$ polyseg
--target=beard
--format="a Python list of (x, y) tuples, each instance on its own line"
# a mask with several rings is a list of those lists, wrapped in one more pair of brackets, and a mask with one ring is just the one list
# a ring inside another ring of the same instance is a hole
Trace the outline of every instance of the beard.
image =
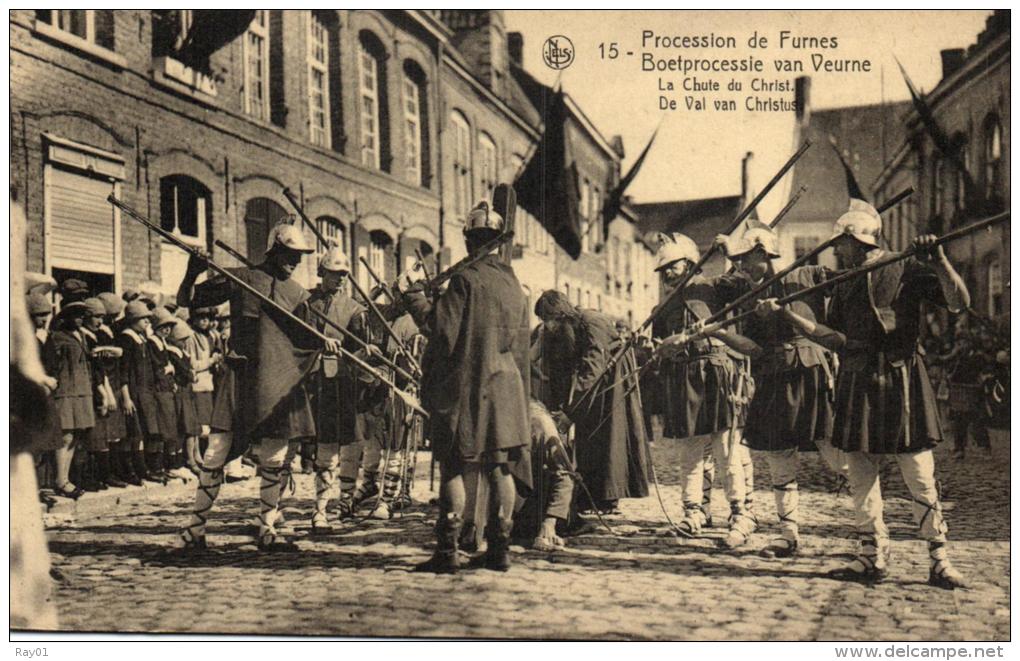
[(571, 321), (559, 321), (554, 328), (549, 330), (547, 335), (548, 347), (546, 354), (550, 360), (563, 364), (572, 361), (576, 357), (577, 349), (576, 329)]

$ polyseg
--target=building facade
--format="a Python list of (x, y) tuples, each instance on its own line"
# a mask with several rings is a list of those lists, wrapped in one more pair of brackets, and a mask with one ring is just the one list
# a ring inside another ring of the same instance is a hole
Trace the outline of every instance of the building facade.
[[(463, 219), (475, 202), (490, 197), (496, 183), (513, 181), (532, 154), (542, 129), (539, 115), (510, 73), (510, 58), (524, 47), (519, 35), (506, 34), (501, 11), (293, 10), (17, 10), (11, 12), (11, 177), (17, 196), (25, 201), (28, 220), (28, 268), (62, 279), (73, 276), (114, 292), (151, 280), (172, 296), (183, 272), (187, 255), (130, 219), (124, 219), (106, 200), (112, 194), (224, 265), (237, 263), (214, 243), (219, 239), (258, 262), (265, 250), (269, 227), (295, 213), (283, 192), (289, 188), (322, 233), (351, 254), (355, 277), (365, 286), (373, 282), (361, 260), (389, 281), (422, 253), (434, 270), (464, 256)], [(544, 227), (548, 220), (523, 212), (518, 216), (515, 266), (533, 302), (542, 290), (570, 283), (592, 293), (609, 289), (604, 256), (576, 273)], [(314, 260), (308, 259), (296, 277), (310, 287), (316, 280)], [(619, 171), (619, 156), (606, 155), (590, 167)], [(591, 190), (593, 210), (608, 191), (603, 187)], [(625, 294), (612, 303), (627, 302), (632, 317), (638, 309)], [(631, 236), (626, 252), (636, 250)]]
[[(1009, 10), (997, 10), (987, 19), (986, 28), (968, 48), (942, 50), (943, 75), (937, 86), (924, 97), (952, 152), (948, 155), (939, 148), (914, 109), (905, 116), (907, 135), (872, 187), (877, 197), (883, 197), (906, 185), (914, 185), (917, 213), (888, 219), (888, 233), (893, 249), (904, 249), (919, 232), (942, 233), (1009, 209), (1010, 201), (1010, 21)], [(1010, 226), (1009, 221), (986, 232), (977, 233), (947, 246), (947, 251), (964, 276), (972, 296), (972, 307), (981, 315), (994, 318), (1010, 313)]]

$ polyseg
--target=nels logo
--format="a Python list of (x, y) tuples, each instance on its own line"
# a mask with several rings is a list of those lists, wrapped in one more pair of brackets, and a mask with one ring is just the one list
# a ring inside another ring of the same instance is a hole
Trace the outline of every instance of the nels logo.
[(562, 35), (557, 35), (548, 38), (543, 45), (543, 59), (546, 65), (552, 69), (561, 70), (566, 68), (571, 65), (574, 59), (575, 53), (574, 47), (570, 39)]

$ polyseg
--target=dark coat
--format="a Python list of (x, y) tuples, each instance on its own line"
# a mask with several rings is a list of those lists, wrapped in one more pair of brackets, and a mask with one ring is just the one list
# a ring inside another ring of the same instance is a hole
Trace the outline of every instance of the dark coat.
[(577, 467), (594, 499), (600, 501), (645, 497), (649, 494), (649, 456), (639, 388), (632, 389), (636, 362), (632, 351), (628, 351), (612, 371), (596, 384), (595, 380), (604, 369), (611, 355), (615, 353), (623, 340), (612, 319), (605, 314), (591, 310), (582, 310), (576, 334), (577, 356), (574, 367), (576, 398), (593, 386), (601, 391), (613, 386), (609, 391), (594, 396), (575, 418)]
[[(427, 329), (428, 344), (423, 357), (422, 399), (430, 418), (431, 437), (440, 460), (457, 452), (462, 459), (481, 458), (528, 445), (530, 441), (528, 410), (529, 362), (529, 317), (526, 299), (512, 268), (490, 254), (452, 277), (446, 290), (433, 305), (419, 291), (405, 295), (405, 301), (419, 326)], [(514, 473), (520, 484), (531, 485), (530, 465)]]
[[(358, 440), (355, 435), (356, 415), (356, 403), (358, 396), (358, 371), (348, 361), (336, 356), (323, 356), (313, 382), (312, 392), (317, 424), (318, 438), (320, 442), (348, 445)], [(335, 324), (364, 339), (364, 329), (359, 321), (365, 308), (341, 291), (330, 295), (317, 288), (312, 290), (308, 303), (313, 310), (322, 314)], [(313, 315), (311, 322), (328, 337), (342, 339), (345, 350), (356, 352), (361, 348), (358, 344)]]

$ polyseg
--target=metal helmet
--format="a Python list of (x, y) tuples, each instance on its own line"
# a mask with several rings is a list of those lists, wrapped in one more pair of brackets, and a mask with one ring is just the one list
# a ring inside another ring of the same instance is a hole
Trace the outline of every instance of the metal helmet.
[(308, 242), (303, 234), (298, 228), (291, 224), (283, 223), (278, 223), (270, 230), (267, 243), (270, 251), (277, 247), (281, 247), (303, 253), (311, 253), (315, 250)]
[(881, 218), (876, 209), (867, 203), (856, 199), (851, 199), (848, 211), (841, 216), (835, 223), (833, 237), (849, 234), (859, 241), (871, 246), (878, 247), (882, 228)]
[(737, 240), (730, 243), (728, 254), (730, 258), (736, 258), (744, 255), (759, 247), (771, 258), (776, 258), (780, 256), (778, 248), (778, 237), (770, 228), (756, 227), (747, 231)]
[(348, 257), (338, 245), (331, 245), (325, 253), (323, 253), (319, 259), (318, 268), (320, 276), (325, 271), (346, 273), (350, 273), (351, 267), (350, 262)]
[(490, 208), (489, 203), (483, 200), (476, 205), (469, 213), (466, 222), (464, 230), (465, 233), (475, 230), (487, 229), (501, 232), (504, 227), (504, 220), (502, 216)]
[(660, 234), (660, 246), (657, 252), (657, 264), (655, 271), (660, 272), (677, 262), (681, 260), (687, 260), (693, 263), (698, 262), (700, 256), (697, 244), (689, 237), (680, 233)]

